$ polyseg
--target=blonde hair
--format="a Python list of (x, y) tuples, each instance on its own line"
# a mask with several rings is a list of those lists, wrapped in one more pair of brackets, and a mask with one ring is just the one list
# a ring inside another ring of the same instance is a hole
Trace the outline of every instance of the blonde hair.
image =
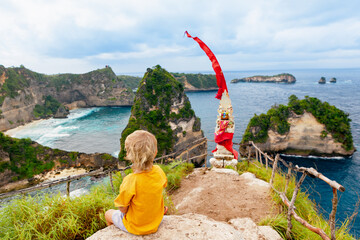
[(125, 159), (131, 161), (133, 164), (133, 168), (139, 170), (149, 170), (152, 165), (154, 159), (157, 152), (157, 141), (154, 135), (146, 131), (142, 130), (137, 130), (126, 137), (125, 144), (126, 155)]

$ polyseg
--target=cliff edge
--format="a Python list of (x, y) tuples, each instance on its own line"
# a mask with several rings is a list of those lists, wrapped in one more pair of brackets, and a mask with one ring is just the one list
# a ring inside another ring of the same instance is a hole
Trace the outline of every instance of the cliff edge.
[(210, 240), (234, 239), (239, 240), (280, 240), (282, 239), (276, 231), (269, 226), (257, 226), (259, 219), (264, 218), (272, 211), (272, 202), (269, 194), (270, 188), (268, 183), (262, 180), (258, 179), (252, 174), (247, 172), (240, 175), (236, 171), (229, 169), (214, 169), (210, 171), (202, 169), (194, 169), (196, 170), (183, 180), (181, 186), (176, 192), (172, 198), (175, 198), (174, 204), (179, 211), (179, 215), (165, 215), (159, 227), (157, 232), (149, 235), (139, 236), (123, 232), (112, 225), (97, 232), (88, 238), (88, 240), (123, 239), (129, 240), (134, 239), (148, 239), (171, 240), (175, 239)]

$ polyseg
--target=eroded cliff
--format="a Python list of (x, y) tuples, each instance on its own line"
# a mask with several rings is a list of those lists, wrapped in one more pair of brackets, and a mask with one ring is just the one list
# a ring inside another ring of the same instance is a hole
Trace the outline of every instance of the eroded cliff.
[[(69, 74), (47, 75), (37, 73), (23, 67), (15, 68), (5, 68), (0, 65), (0, 131), (4, 131), (18, 126), (31, 121), (37, 118), (34, 114), (34, 109), (36, 105), (43, 106), (46, 98), (50, 96), (70, 109), (83, 107), (114, 106), (129, 106), (133, 104), (133, 92), (125, 86), (124, 82), (117, 78), (117, 77), (110, 67), (108, 67), (83, 74)], [(58, 116), (65, 116), (60, 112)]]
[[(250, 121), (242, 139), (242, 143), (246, 143), (251, 140), (264, 151), (271, 152), (276, 152), (299, 155), (334, 156), (349, 156), (353, 154), (356, 149), (353, 144), (352, 136), (348, 114), (325, 102), (321, 102), (319, 99), (306, 96), (304, 100), (299, 100), (295, 95), (289, 96), (289, 102), (288, 106), (281, 105), (272, 107), (266, 114), (255, 115)], [(244, 147), (239, 150), (244, 154), (248, 151)]]

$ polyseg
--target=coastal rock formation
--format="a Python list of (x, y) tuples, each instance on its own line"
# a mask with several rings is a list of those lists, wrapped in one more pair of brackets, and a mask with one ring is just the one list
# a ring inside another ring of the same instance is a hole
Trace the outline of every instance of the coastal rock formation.
[(352, 136), (348, 114), (325, 102), (321, 102), (319, 99), (306, 96), (304, 100), (299, 100), (295, 95), (289, 96), (289, 102), (288, 106), (281, 105), (272, 107), (266, 114), (256, 115), (251, 119), (243, 136), (242, 145), (239, 151), (243, 154), (247, 154), (247, 147), (245, 143), (252, 141), (265, 152), (275, 152), (306, 156), (310, 155), (323, 156), (351, 156), (356, 149), (353, 144)]
[[(206, 148), (207, 142), (201, 130), (201, 125), (200, 120), (195, 114), (191, 107), (190, 101), (185, 94), (183, 85), (164, 69), (157, 65), (152, 69), (148, 68), (138, 89), (131, 111), (131, 115), (128, 124), (122, 133), (121, 140), (121, 151), (119, 157), (120, 161), (125, 157), (124, 142), (127, 136), (136, 130), (141, 129), (147, 130), (155, 135), (158, 141), (158, 156), (173, 154), (173, 158), (189, 158), (206, 153)], [(205, 161), (205, 156), (192, 160), (196, 165), (200, 165)]]
[(336, 83), (337, 79), (334, 77), (332, 78), (331, 78), (329, 82), (332, 83)]
[(316, 118), (310, 113), (306, 112), (301, 115), (294, 115), (287, 120), (290, 124), (290, 131), (286, 134), (282, 135), (270, 129), (268, 132), (268, 140), (264, 143), (256, 143), (256, 145), (266, 152), (280, 152), (288, 154), (303, 155), (337, 156), (348, 156), (353, 154), (354, 150), (345, 151), (341, 143), (335, 141), (330, 132), (325, 137), (322, 132), (326, 131), (325, 125), (318, 122)]
[(280, 74), (272, 76), (256, 76), (248, 77), (240, 79), (235, 79), (231, 80), (231, 83), (244, 82), (259, 82), (278, 83), (294, 83), (296, 82), (296, 78), (291, 74), (287, 73), (283, 73), (281, 74)]
[[(50, 75), (40, 74), (27, 69), (22, 66), (18, 68), (5, 68), (0, 65), (0, 74), (1, 78), (0, 85), (0, 131), (4, 131), (18, 126), (36, 119), (33, 112), (36, 105), (43, 106), (46, 98), (50, 96), (70, 109), (82, 107), (111, 106), (129, 106), (133, 104), (133, 94), (115, 74), (110, 67), (108, 67), (83, 74), (66, 74)], [(55, 117), (65, 117), (67, 109), (61, 109), (58, 113), (54, 112)]]
[(23, 179), (27, 179), (23, 184), (23, 186), (16, 186), (19, 187), (26, 187), (37, 183), (32, 180), (34, 175), (46, 172), (52, 170), (61, 170), (72, 167), (79, 168), (83, 168), (88, 170), (97, 169), (101, 167), (110, 167), (117, 166), (119, 162), (116, 158), (108, 154), (100, 153), (89, 154), (77, 152), (68, 152), (43, 146), (35, 142), (28, 139), (17, 139), (6, 136), (2, 133), (0, 133), (0, 192), (13, 190), (5, 187), (8, 184)]
[(326, 84), (326, 78), (325, 77), (321, 77), (319, 81), (317, 82), (320, 84)]

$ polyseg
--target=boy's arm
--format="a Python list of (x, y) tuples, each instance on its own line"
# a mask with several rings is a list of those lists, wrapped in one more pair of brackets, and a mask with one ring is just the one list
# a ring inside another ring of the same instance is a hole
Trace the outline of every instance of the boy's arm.
[(126, 214), (128, 210), (128, 206), (126, 207), (119, 207), (119, 209), (122, 213)]

